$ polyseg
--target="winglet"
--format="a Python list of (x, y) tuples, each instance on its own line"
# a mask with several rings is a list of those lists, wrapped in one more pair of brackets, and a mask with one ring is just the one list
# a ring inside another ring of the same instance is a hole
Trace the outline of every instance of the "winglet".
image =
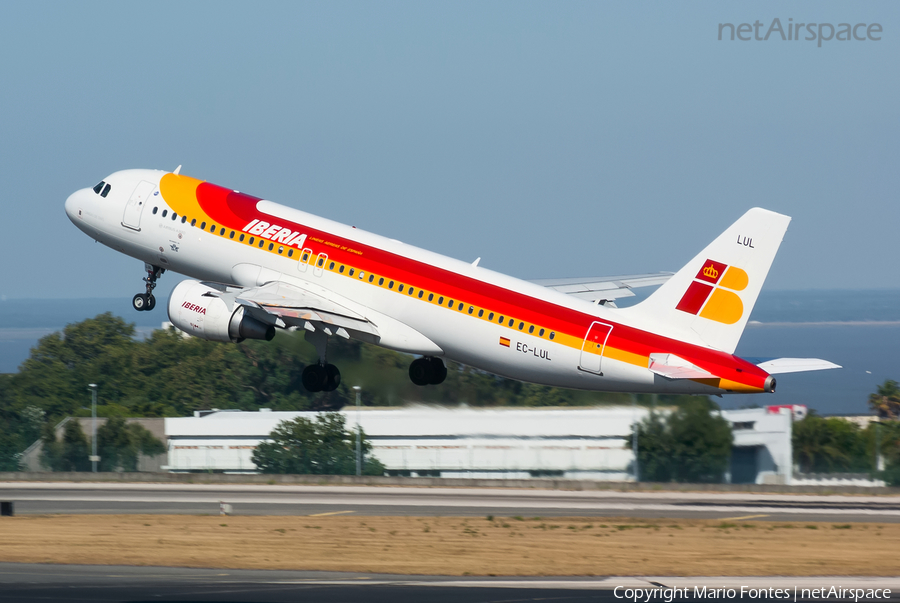
[(179, 175), (182, 167), (181, 163), (172, 173), (176, 175)]

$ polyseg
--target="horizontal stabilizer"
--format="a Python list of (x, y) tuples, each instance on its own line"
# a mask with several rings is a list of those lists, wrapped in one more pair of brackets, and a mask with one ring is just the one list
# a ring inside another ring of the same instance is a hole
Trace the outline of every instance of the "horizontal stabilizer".
[(765, 360), (757, 359), (754, 363), (760, 368), (771, 374), (779, 374), (843, 368), (841, 366), (825, 360), (812, 358), (780, 358)]
[(715, 375), (679, 357), (672, 354), (650, 354), (649, 369), (653, 373), (672, 380), (679, 379), (694, 379), (715, 378)]

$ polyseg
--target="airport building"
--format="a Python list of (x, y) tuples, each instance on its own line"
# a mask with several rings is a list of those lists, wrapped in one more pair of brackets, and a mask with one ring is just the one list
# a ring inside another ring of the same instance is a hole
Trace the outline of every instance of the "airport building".
[[(645, 419), (649, 411), (640, 407), (604, 407), (557, 409), (481, 409), (414, 406), (360, 410), (349, 408), (343, 410), (348, 430), (355, 429), (358, 419), (375, 455), (392, 475), (480, 478), (511, 478), (550, 477), (618, 481), (634, 480), (634, 455), (626, 440), (634, 422)], [(313, 419), (317, 413), (305, 412), (260, 412), (221, 411), (199, 412), (193, 417), (164, 419), (168, 449), (168, 465), (162, 468), (172, 472), (205, 472), (252, 473), (257, 471), (251, 459), (254, 448), (282, 421), (304, 416)], [(791, 484), (792, 463), (791, 434), (792, 415), (791, 408), (769, 408), (722, 411), (722, 416), (731, 423), (734, 436), (731, 468), (728, 477), (732, 483)]]

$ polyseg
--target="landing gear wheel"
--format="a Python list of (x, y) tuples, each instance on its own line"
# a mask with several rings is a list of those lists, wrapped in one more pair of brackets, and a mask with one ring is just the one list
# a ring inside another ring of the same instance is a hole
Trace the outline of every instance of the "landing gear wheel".
[(439, 385), (446, 379), (447, 373), (447, 369), (442, 360), (436, 357), (429, 357), (428, 359), (431, 365), (432, 373), (432, 378), (429, 384), (434, 385)]
[(151, 311), (155, 308), (156, 302), (155, 298), (152, 294), (147, 296), (145, 297), (147, 297), (145, 310), (147, 311)]
[(322, 391), (331, 392), (339, 387), (341, 380), (341, 374), (338, 368), (332, 364), (327, 364), (325, 367), (327, 378)]
[(429, 358), (424, 357), (415, 360), (410, 364), (409, 371), (410, 378), (413, 383), (420, 386), (424, 386), (430, 384), (433, 379), (433, 366)]
[(138, 311), (144, 311), (148, 309), (149, 302), (146, 294), (137, 294), (133, 297), (132, 304), (134, 309)]
[(303, 385), (309, 392), (314, 393), (323, 391), (328, 380), (328, 374), (326, 368), (321, 365), (316, 364), (307, 366), (304, 370), (301, 378)]

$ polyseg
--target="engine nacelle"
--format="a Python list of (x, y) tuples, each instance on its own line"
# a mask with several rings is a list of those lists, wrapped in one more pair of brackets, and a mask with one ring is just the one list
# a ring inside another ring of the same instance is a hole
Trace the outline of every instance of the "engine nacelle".
[(275, 327), (264, 323), (246, 314), (243, 306), (236, 304), (231, 310), (220, 297), (205, 294), (211, 293), (220, 294), (217, 290), (197, 281), (187, 280), (180, 283), (173, 289), (168, 302), (168, 319), (179, 329), (193, 336), (208, 340), (237, 343), (246, 339), (271, 340), (275, 334)]

